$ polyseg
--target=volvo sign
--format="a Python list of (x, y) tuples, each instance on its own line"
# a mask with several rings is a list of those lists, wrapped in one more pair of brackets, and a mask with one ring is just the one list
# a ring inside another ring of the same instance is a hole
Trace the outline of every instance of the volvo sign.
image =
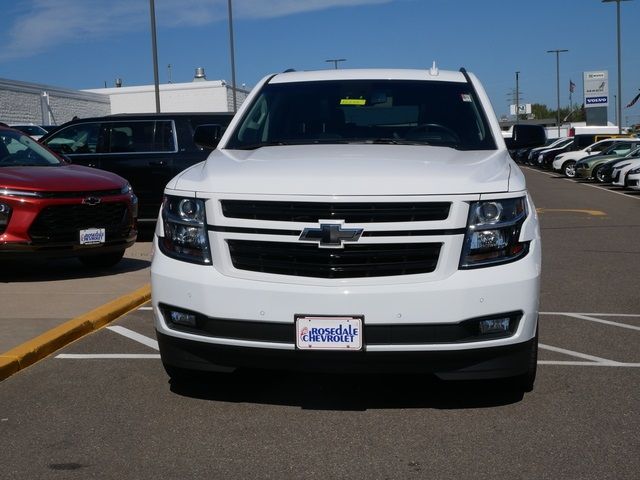
[(584, 104), (585, 108), (594, 107), (607, 107), (609, 103), (608, 80), (608, 71), (594, 71), (592, 72), (584, 72), (583, 76), (584, 84)]

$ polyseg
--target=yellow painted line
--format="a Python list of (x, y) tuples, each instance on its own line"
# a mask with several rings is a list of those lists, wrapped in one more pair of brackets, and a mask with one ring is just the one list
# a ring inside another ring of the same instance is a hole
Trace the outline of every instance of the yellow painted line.
[(4, 353), (0, 353), (0, 381), (33, 364), (72, 342), (87, 334), (99, 329), (150, 300), (151, 296), (151, 288), (148, 284), (128, 294), (123, 296), (54, 328), (33, 339), (26, 342)]
[(536, 211), (541, 214), (546, 213), (580, 213), (598, 217), (607, 216), (606, 213), (598, 210), (578, 209), (557, 209), (537, 208)]

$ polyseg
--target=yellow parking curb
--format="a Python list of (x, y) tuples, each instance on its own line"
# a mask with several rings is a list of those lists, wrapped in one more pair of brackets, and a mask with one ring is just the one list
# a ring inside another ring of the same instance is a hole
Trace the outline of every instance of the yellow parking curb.
[(133, 310), (151, 299), (151, 288), (149, 283), (133, 292), (68, 321), (63, 324), (48, 331), (39, 336), (20, 345), (7, 352), (0, 354), (0, 381), (33, 364), (77, 339), (100, 328), (121, 316)]

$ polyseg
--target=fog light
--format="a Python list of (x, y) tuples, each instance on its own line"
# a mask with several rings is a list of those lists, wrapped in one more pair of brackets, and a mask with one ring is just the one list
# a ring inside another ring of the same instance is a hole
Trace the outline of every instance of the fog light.
[(170, 319), (172, 323), (192, 327), (196, 327), (196, 315), (188, 313), (175, 311), (170, 311)]
[(509, 332), (510, 328), (510, 318), (498, 318), (494, 319), (481, 320), (479, 323), (479, 327), (480, 333), (484, 335), (487, 334), (504, 333)]

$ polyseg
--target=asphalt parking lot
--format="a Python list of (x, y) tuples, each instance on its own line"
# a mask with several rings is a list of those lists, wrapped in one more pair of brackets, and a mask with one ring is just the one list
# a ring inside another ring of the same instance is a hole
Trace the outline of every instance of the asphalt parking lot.
[(129, 479), (158, 478), (498, 478), (637, 479), (640, 468), (640, 398), (640, 299), (637, 280), (640, 267), (640, 196), (599, 189), (526, 168), (527, 181), (541, 216), (543, 240), (543, 278), (541, 303), (539, 372), (534, 392), (522, 396), (501, 390), (491, 383), (448, 383), (424, 376), (350, 376), (308, 375), (254, 371), (209, 377), (207, 384), (187, 387), (170, 384), (159, 362), (149, 307), (145, 305), (0, 383), (0, 478), (116, 478)]

